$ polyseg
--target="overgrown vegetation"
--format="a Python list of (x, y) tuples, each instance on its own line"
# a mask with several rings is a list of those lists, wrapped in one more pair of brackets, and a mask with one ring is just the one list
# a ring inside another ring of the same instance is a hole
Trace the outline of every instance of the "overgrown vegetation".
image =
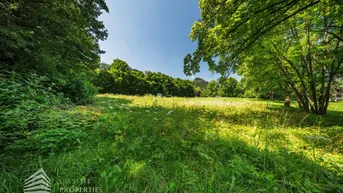
[(97, 19), (103, 11), (109, 11), (103, 0), (93, 1), (83, 0), (70, 2), (66, 2), (57, 0), (45, 1), (37, 1), (5, 0), (0, 3), (0, 45), (0, 71), (13, 71), (20, 74), (24, 78), (32, 73), (41, 76), (49, 77), (50, 85), (56, 92), (61, 92), (75, 103), (82, 104), (88, 103), (96, 93), (95, 87), (90, 84), (91, 75), (98, 65), (100, 59), (99, 54), (104, 52), (99, 47), (98, 41), (106, 39), (108, 34), (102, 22)]
[(102, 95), (97, 97), (94, 104), (85, 106), (58, 105), (42, 108), (36, 122), (37, 131), (27, 133), (27, 138), (18, 141), (5, 151), (1, 151), (0, 192), (17, 192), (22, 190), (24, 179), (42, 166), (52, 179), (53, 189), (57, 192), (58, 188), (79, 186), (67, 179), (92, 179), (90, 185), (80, 185), (99, 187), (105, 192), (262, 192), (343, 192), (342, 168), (343, 160), (342, 131), (343, 121), (337, 117), (343, 117), (343, 103), (333, 103), (328, 112), (328, 117), (317, 117), (294, 109), (283, 108), (281, 103), (268, 104), (264, 101), (233, 98), (165, 98), (148, 96), (140, 97), (113, 95)]
[[(342, 35), (342, 2), (326, 0), (320, 1), (212, 1), (200, 0), (201, 19), (194, 24), (190, 37), (199, 44), (193, 55), (187, 55), (184, 60), (184, 73), (190, 75), (200, 71), (200, 61), (208, 62), (211, 71), (220, 72), (224, 77), (209, 82), (197, 77), (193, 81), (174, 78), (162, 73), (132, 69), (126, 62), (119, 59), (114, 60), (112, 64), (100, 63), (99, 41), (106, 39), (108, 34), (102, 22), (97, 19), (103, 11), (109, 11), (104, 0), (79, 0), (75, 1), (43, 0), (36, 1), (20, 0), (4, 0), (0, 4), (0, 192), (22, 192), (26, 178), (42, 167), (52, 179), (52, 192), (61, 192), (61, 188), (98, 188), (98, 192), (329, 192), (343, 192), (343, 102), (329, 103), (331, 88), (341, 89), (343, 56)], [(265, 101), (255, 98), (285, 98), (290, 103), (290, 97), (298, 100), (287, 108), (277, 101)], [(226, 75), (231, 72), (236, 72), (243, 76), (240, 81)], [(209, 97), (205, 98), (189, 98), (194, 96)], [(247, 97), (243, 98), (222, 98), (218, 97)], [(95, 97), (98, 91), (103, 94)]]
[(36, 125), (42, 106), (47, 105), (59, 104), (60, 103), (67, 102), (65, 98), (60, 93), (56, 93), (47, 83), (47, 78), (32, 75), (25, 79), (18, 74), (14, 73), (7, 73), (5, 74), (1, 74), (0, 85), (0, 107), (1, 111), (0, 116), (0, 134), (1, 138), (0, 149), (3, 150), (8, 147), (17, 140), (24, 138), (26, 133), (32, 130), (36, 130)]

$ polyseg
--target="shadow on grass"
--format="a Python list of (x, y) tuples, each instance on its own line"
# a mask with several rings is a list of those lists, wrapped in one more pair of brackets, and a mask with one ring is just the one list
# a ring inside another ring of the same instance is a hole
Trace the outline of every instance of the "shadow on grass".
[[(303, 191), (336, 192), (343, 191), (342, 183), (343, 179), (338, 176), (340, 171), (329, 170), (321, 165), (322, 161), (316, 159), (312, 160), (300, 153), (295, 153), (283, 148), (273, 152), (266, 149), (260, 149), (250, 145), (238, 138), (224, 135), (212, 129), (212, 124), (206, 121), (211, 119), (212, 114), (204, 113), (203, 109), (179, 107), (170, 108), (158, 107), (129, 107), (132, 112), (129, 116), (125, 115), (118, 117), (116, 122), (112, 126), (116, 125), (116, 129), (112, 130), (106, 127), (97, 131), (98, 138), (113, 143), (111, 147), (116, 146), (115, 150), (105, 150), (102, 154), (108, 156), (104, 159), (111, 160), (106, 167), (102, 167), (102, 172), (105, 172), (108, 178), (117, 178), (116, 184), (102, 184), (109, 187), (110, 192), (129, 192), (133, 191), (146, 192), (257, 192), (299, 192)], [(108, 171), (115, 166), (121, 168), (120, 172), (115, 174)], [(121, 101), (128, 105), (130, 101)], [(253, 118), (258, 117), (257, 111)], [(110, 98), (101, 100), (113, 100)], [(109, 146), (105, 142), (103, 146)], [(168, 114), (172, 109), (173, 113)], [(232, 119), (234, 117), (224, 117)]]
[(309, 113), (304, 112), (298, 108), (296, 107), (283, 107), (282, 102), (276, 102), (278, 103), (277, 105), (273, 104), (268, 108), (273, 109), (271, 110), (276, 111), (285, 110), (291, 113), (297, 114), (301, 116), (307, 116), (306, 121), (309, 126), (319, 122), (325, 126), (343, 126), (343, 111), (332, 110), (331, 111), (330, 106), (334, 105), (337, 106), (342, 105), (343, 107), (343, 103), (336, 103), (330, 104), (328, 111), (326, 116), (322, 116), (316, 115)]
[(343, 126), (343, 112), (341, 111), (328, 110), (328, 114), (327, 115), (324, 119), (325, 123), (324, 124), (332, 126)]
[[(174, 107), (173, 109), (159, 106), (144, 107), (130, 106), (131, 100), (100, 97), (96, 99), (95, 107), (99, 106), (102, 112), (100, 117), (90, 132), (87, 141), (82, 141), (80, 149), (47, 157), (42, 162), (48, 175), (56, 180), (67, 179), (96, 178), (92, 185), (99, 187), (105, 192), (304, 192), (343, 192), (343, 180), (339, 175), (339, 171), (330, 166), (322, 167), (323, 162), (316, 159), (312, 160), (300, 153), (296, 153), (281, 148), (276, 151), (270, 151), (252, 146), (238, 138), (225, 135), (214, 130), (211, 122), (212, 118), (230, 120), (237, 124), (241, 124), (245, 116), (252, 116), (251, 121), (268, 115), (272, 116), (274, 112), (261, 112), (266, 114), (262, 116), (256, 111), (234, 115), (220, 114), (220, 112), (208, 112), (201, 108)], [(0, 185), (0, 192), (16, 192), (21, 190), (23, 181), (34, 169), (27, 170), (26, 160), (12, 171), (7, 171), (16, 175), (4, 175), (0, 172)], [(19, 179), (18, 185), (11, 188), (5, 185)], [(64, 182), (60, 186), (71, 186), (70, 182)], [(242, 123), (251, 124), (250, 120)], [(7, 176), (16, 176), (11, 179)]]

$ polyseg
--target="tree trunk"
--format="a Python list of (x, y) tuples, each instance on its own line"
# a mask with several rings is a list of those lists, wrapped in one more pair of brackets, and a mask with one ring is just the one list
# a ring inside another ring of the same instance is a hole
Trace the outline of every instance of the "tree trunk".
[(287, 96), (284, 101), (284, 107), (290, 107), (290, 98)]

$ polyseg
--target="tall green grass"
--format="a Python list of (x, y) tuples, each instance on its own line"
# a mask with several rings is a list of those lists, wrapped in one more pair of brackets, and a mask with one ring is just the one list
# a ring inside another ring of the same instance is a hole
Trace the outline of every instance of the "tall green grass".
[[(42, 131), (34, 135), (25, 142), (38, 143), (40, 148), (25, 148), (18, 145), (15, 149), (5, 151), (0, 154), (0, 192), (22, 192), (24, 180), (42, 166), (53, 181), (53, 191), (57, 193), (60, 187), (86, 186), (97, 187), (104, 192), (343, 192), (343, 173), (342, 120), (337, 118), (343, 117), (343, 103), (331, 103), (328, 117), (318, 117), (301, 112), (294, 108), (285, 108), (278, 102), (269, 103), (265, 101), (229, 98), (165, 98), (149, 96), (140, 97), (113, 95), (99, 95), (93, 105), (84, 106), (50, 107), (43, 111), (40, 116), (44, 117), (36, 124)], [(76, 184), (67, 179), (91, 179), (88, 184)], [(26, 153), (18, 154), (19, 150)], [(71, 133), (66, 136), (64, 132)]]

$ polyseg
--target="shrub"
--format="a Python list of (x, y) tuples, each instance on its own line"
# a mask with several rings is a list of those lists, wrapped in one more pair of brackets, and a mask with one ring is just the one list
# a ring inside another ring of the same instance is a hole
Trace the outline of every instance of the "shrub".
[[(76, 146), (81, 138), (85, 136), (79, 129), (84, 127), (78, 123), (76, 123), (79, 119), (73, 116), (67, 119), (59, 115), (47, 116), (52, 112), (47, 110), (51, 105), (58, 104), (64, 104), (72, 102), (79, 104), (83, 104), (91, 102), (93, 97), (96, 93), (96, 88), (92, 85), (87, 76), (81, 75), (73, 76), (65, 76), (69, 79), (51, 79), (33, 74), (23, 75), (12, 72), (6, 72), (0, 74), (0, 139), (0, 150), (13, 150), (18, 151), (30, 149), (31, 150), (38, 150), (42, 152), (53, 152), (59, 149), (69, 149)], [(78, 117), (82, 117), (80, 114)]]
[(6, 72), (0, 74), (0, 107), (8, 109), (16, 107), (18, 105), (22, 105), (23, 101), (34, 101), (40, 104), (49, 105), (47, 104), (59, 103), (65, 100), (62, 95), (62, 93), (58, 93), (54, 91), (49, 83), (49, 79), (47, 77), (39, 76), (32, 74), (28, 75), (25, 77), (21, 75), (14, 72)]
[(57, 103), (68, 102), (61, 93), (58, 93), (51, 88), (48, 83), (50, 81), (45, 77), (43, 77), (32, 74), (24, 76), (13, 72), (6, 72), (0, 74), (0, 125), (0, 149), (2, 149), (17, 139), (22, 139), (24, 132), (36, 129), (36, 126), (41, 109), (44, 105), (59, 104)]
[(97, 89), (90, 81), (90, 76), (82, 73), (80, 74), (70, 74), (70, 75), (58, 78), (55, 78), (52, 84), (54, 85), (54, 89), (64, 94), (64, 96), (71, 100), (71, 102), (75, 103), (76, 104), (82, 104), (92, 103), (94, 97), (97, 93)]
[(52, 153), (69, 150), (79, 146), (81, 144), (81, 140), (85, 138), (86, 134), (80, 130), (71, 130), (63, 128), (56, 128), (54, 129), (49, 129), (29, 131), (25, 133), (26, 138), (21, 139), (17, 140), (9, 146), (8, 145), (7, 150), (14, 150), (17, 152), (25, 151), (26, 153), (30, 153), (33, 151), (43, 153)]

